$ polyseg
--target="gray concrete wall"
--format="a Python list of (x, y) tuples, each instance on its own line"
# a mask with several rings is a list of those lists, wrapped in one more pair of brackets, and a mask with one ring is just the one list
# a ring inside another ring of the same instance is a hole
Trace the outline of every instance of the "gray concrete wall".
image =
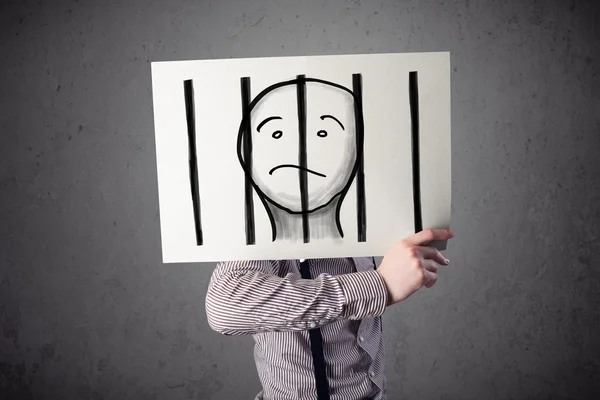
[(441, 0), (311, 1), (29, 1), (3, 0), (0, 11), (0, 399), (251, 399), (260, 387), (253, 362), (251, 337), (223, 337), (208, 328), (203, 301), (214, 264), (161, 265), (150, 70), (150, 61), (236, 57), (450, 50), (452, 59), (452, 167), (453, 189), (452, 228), (457, 232), (446, 253), (451, 262), (433, 289), (423, 290), (384, 313), (389, 399), (593, 399), (600, 388), (600, 233), (600, 82), (598, 65), (600, 52), (599, 7), (594, 1), (445, 1)]

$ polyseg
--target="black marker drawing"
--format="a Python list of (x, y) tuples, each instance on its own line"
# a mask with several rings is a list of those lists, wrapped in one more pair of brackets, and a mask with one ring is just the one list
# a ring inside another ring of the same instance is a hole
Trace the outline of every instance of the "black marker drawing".
[[(357, 160), (356, 186), (357, 190), (357, 206), (358, 242), (366, 242), (366, 215), (365, 192), (364, 161), (364, 153), (362, 150)], [(355, 109), (355, 115), (359, 115), (361, 116), (360, 120), (356, 119), (357, 130), (363, 133), (363, 134), (356, 136), (356, 144), (357, 148), (363, 148), (364, 133), (364, 121), (362, 117), (363, 113), (362, 106), (362, 83), (361, 76), (355, 74), (353, 77), (353, 89), (356, 96), (361, 100), (354, 103)]]
[[(238, 133), (237, 146), (238, 159), (244, 171), (246, 180), (245, 202), (246, 206), (246, 244), (255, 244), (255, 226), (253, 206), (253, 190), (257, 193), (268, 215), (271, 224), (273, 241), (285, 239), (307, 243), (314, 238), (344, 238), (340, 217), (340, 211), (345, 197), (352, 184), (356, 179), (358, 242), (366, 242), (366, 216), (364, 160), (364, 128), (362, 94), (362, 78), (360, 74), (352, 74), (353, 89), (325, 80), (299, 75), (294, 79), (273, 84), (262, 91), (250, 101), (250, 77), (241, 77), (242, 117)], [(326, 108), (315, 114), (306, 112), (312, 102), (306, 100), (312, 90), (325, 90), (344, 103), (348, 111), (338, 115)], [(265, 114), (264, 102), (273, 96), (284, 97), (290, 89), (295, 90), (295, 122), (289, 115)], [(322, 157), (312, 155), (319, 146), (329, 146), (332, 152), (325, 163)], [(266, 146), (270, 152), (266, 163), (255, 154)], [(284, 162), (270, 161), (282, 158), (289, 156)]]
[[(336, 83), (300, 75), (295, 79), (272, 84), (251, 100), (250, 77), (244, 77), (240, 80), (242, 116), (237, 139), (237, 156), (245, 174), (245, 213), (246, 245), (256, 244), (254, 208), (254, 191), (258, 195), (269, 217), (273, 241), (284, 239), (308, 242), (313, 238), (344, 238), (344, 233), (340, 219), (341, 204), (354, 181), (356, 185), (357, 242), (366, 242), (366, 220), (364, 154), (364, 125), (361, 74), (352, 74), (352, 90)], [(193, 80), (184, 80), (184, 94), (188, 137), (189, 175), (197, 246), (203, 244), (196, 147), (196, 131)], [(413, 196), (415, 232), (422, 231), (421, 191), (420, 185), (418, 72), (412, 70), (409, 74), (409, 100), (411, 124)], [(307, 126), (307, 84), (319, 85), (335, 92), (350, 104), (351, 115), (334, 115), (325, 109), (311, 124), (319, 127), (308, 133)], [(267, 169), (259, 169), (254, 162), (253, 139), (266, 136), (276, 141), (288, 136), (297, 136), (297, 148), (289, 162), (272, 165)], [(253, 121), (253, 112), (261, 106), (264, 99), (286, 88), (295, 89), (296, 117), (294, 129), (284, 131), (275, 123), (285, 121), (281, 115), (272, 115)], [(307, 140), (309, 134), (323, 140), (336, 135), (343, 136), (341, 148), (336, 149), (344, 155), (333, 170), (327, 174), (317, 169), (309, 162)], [(297, 195), (288, 193), (269, 178), (290, 170), (298, 171), (296, 176), (287, 175), (286, 181), (293, 181), (298, 190)], [(316, 179), (326, 182), (320, 186), (312, 184)], [(253, 132), (253, 122), (257, 123)]]
[(420, 177), (420, 164), (419, 133), (419, 106), (418, 83), (418, 74), (415, 70), (409, 73), (409, 98), (411, 121), (412, 155), (413, 191), (414, 217), (415, 232), (423, 231), (422, 222), (421, 200)]
[(298, 170), (300, 186), (301, 204), (302, 228), (304, 243), (310, 242), (310, 228), (308, 214), (308, 187), (307, 154), (307, 148), (306, 125), (307, 121), (306, 114), (306, 80), (304, 75), (298, 75), (296, 82), (297, 103), (298, 113), (299, 147), (299, 165)]
[(184, 94), (188, 135), (189, 170), (192, 200), (194, 216), (194, 224), (196, 236), (196, 242), (198, 246), (203, 245), (203, 235), (201, 221), (200, 200), (198, 178), (196, 143), (195, 109), (194, 106), (194, 92), (192, 80), (184, 80)]
[[(451, 149), (450, 56), (446, 53), (429, 53), (255, 58), (153, 62), (151, 67), (162, 255), (165, 263), (247, 260), (281, 260), (338, 257), (382, 256), (402, 237), (429, 227), (449, 227), (451, 204)], [(445, 243), (433, 242), (432, 246), (445, 249)], [(432, 162), (441, 165), (441, 169), (427, 168)]]
[[(251, 180), (245, 179), (245, 195), (246, 243), (248, 245), (255, 244), (254, 207), (253, 200), (253, 192)], [(250, 105), (250, 78), (241, 78), (242, 111), (243, 115), (249, 114), (251, 110)], [(252, 136), (249, 134), (244, 136), (243, 147), (244, 160), (247, 160), (248, 164), (252, 166)], [(249, 118), (242, 122), (244, 132), (250, 132), (251, 128), (251, 122)], [(240, 151), (238, 146), (238, 155)]]

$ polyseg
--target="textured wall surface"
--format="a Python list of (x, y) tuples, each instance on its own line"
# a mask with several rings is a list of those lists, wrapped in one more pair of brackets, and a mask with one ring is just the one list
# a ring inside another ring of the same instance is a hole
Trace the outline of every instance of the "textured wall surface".
[(260, 390), (249, 337), (223, 337), (208, 327), (203, 303), (213, 264), (161, 265), (150, 70), (150, 61), (236, 57), (450, 50), (452, 62), (453, 197), (452, 226), (456, 234), (445, 254), (451, 261), (434, 288), (422, 290), (384, 313), (389, 399), (596, 399), (600, 388), (600, 204), (600, 4), (594, 1), (391, 0), (155, 1), (30, 1), (2, 0), (0, 10), (0, 399), (251, 399)]

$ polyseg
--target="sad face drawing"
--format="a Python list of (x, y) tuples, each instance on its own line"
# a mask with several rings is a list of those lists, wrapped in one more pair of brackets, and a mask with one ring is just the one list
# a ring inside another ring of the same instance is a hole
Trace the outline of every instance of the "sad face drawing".
[(363, 129), (361, 76), (354, 73), (352, 90), (335, 83), (300, 75), (295, 79), (273, 84), (250, 100), (250, 78), (241, 78), (242, 107), (243, 115), (238, 134), (237, 147), (239, 161), (245, 172), (246, 182), (246, 228), (247, 244), (254, 244), (253, 190), (257, 193), (268, 214), (272, 229), (272, 239), (310, 242), (311, 239), (328, 238), (340, 238), (345, 235), (340, 222), (340, 208), (347, 193), (356, 177), (357, 203), (357, 221), (360, 241), (365, 241), (366, 223), (364, 197), (363, 146)]

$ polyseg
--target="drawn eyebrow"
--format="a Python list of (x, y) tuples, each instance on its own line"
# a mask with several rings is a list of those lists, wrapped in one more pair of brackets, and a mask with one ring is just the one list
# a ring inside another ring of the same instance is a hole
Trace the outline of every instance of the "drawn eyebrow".
[(259, 132), (263, 125), (272, 120), (278, 119), (282, 119), (282, 117), (278, 116), (272, 116), (263, 120), (257, 127), (257, 131)]
[(343, 125), (338, 119), (331, 115), (324, 115), (319, 118), (322, 120), (329, 118), (335, 120), (340, 126), (344, 131), (345, 129)]

